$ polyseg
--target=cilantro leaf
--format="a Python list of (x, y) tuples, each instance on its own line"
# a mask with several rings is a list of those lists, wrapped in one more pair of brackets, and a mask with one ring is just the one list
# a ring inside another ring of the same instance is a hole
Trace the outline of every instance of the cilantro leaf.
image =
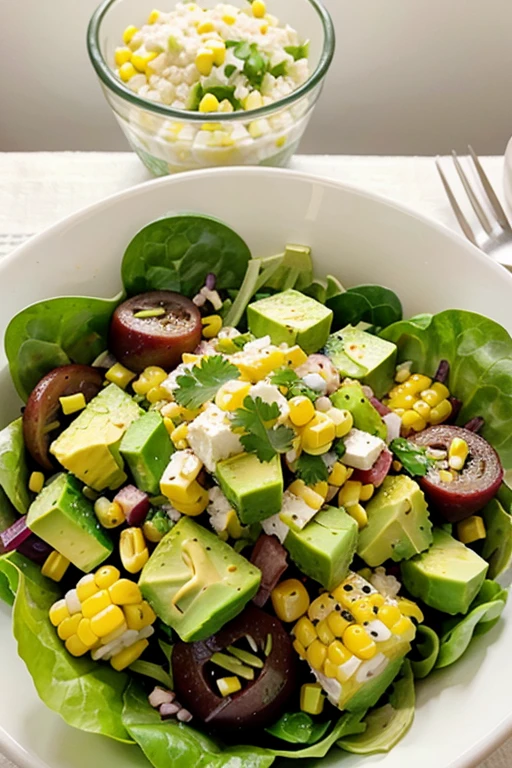
[(259, 396), (254, 399), (248, 396), (244, 401), (244, 407), (236, 410), (232, 423), (234, 427), (243, 428), (245, 432), (240, 439), (246, 452), (255, 453), (261, 462), (269, 462), (279, 453), (284, 453), (290, 449), (295, 435), (293, 430), (283, 425), (275, 426), (276, 422), (280, 415), (280, 411), (277, 403), (267, 404)]
[(315, 456), (304, 453), (299, 457), (296, 466), (296, 476), (300, 479), (308, 486), (312, 486), (319, 482), (328, 481), (328, 469), (321, 456)]
[(284, 368), (277, 371), (272, 375), (271, 382), (276, 386), (285, 387), (289, 390), (286, 395), (288, 399), (298, 396), (306, 396), (314, 403), (320, 395), (305, 384), (301, 378), (297, 375), (293, 369), (289, 368)]
[(389, 446), (391, 450), (396, 457), (402, 464), (404, 468), (410, 475), (422, 477), (426, 475), (429, 469), (435, 465), (435, 460), (428, 458), (426, 454), (426, 448), (417, 445), (404, 438), (397, 438), (390, 442)]
[(345, 455), (346, 451), (346, 447), (344, 441), (341, 439), (335, 441), (333, 448), (338, 458), (339, 459), (340, 459)]
[(178, 388), (174, 392), (174, 397), (179, 404), (187, 408), (195, 409), (214, 398), (220, 388), (228, 381), (239, 378), (239, 372), (236, 367), (220, 355), (204, 357), (200, 365), (196, 365), (185, 373), (177, 377)]
[(301, 45), (295, 46), (287, 46), (284, 48), (285, 52), (292, 56), (296, 62), (297, 61), (304, 58), (308, 58), (309, 54), (309, 41), (307, 41)]

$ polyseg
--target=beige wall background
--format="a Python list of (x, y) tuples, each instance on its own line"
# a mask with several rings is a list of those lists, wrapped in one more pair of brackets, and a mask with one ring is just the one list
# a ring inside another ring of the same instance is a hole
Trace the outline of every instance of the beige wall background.
[[(301, 150), (311, 153), (391, 154), (435, 154), (463, 148), (470, 141), (480, 154), (501, 154), (512, 131), (512, 0), (324, 0), (334, 18), (338, 40), (337, 54), (320, 103)], [(86, 24), (98, 0), (0, 0), (0, 151), (83, 149), (113, 150), (127, 148), (109, 112), (89, 64), (84, 43)]]

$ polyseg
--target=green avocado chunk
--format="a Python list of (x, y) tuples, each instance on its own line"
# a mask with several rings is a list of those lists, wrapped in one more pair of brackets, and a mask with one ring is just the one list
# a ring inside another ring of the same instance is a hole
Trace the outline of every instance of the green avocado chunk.
[(351, 326), (347, 327), (331, 335), (325, 346), (325, 351), (339, 371), (341, 375), (358, 379), (372, 388), (377, 397), (381, 397), (388, 392), (393, 385), (397, 354), (397, 345)]
[(127, 478), (123, 468), (124, 463), (119, 451), (122, 438), (130, 424), (140, 417), (144, 412), (130, 396), (115, 384), (110, 384), (97, 395), (51, 445), (50, 450), (59, 463), (96, 491), (102, 491), (107, 488), (114, 490), (120, 486)]
[(432, 528), (424, 495), (417, 483), (405, 475), (388, 476), (377, 493), (366, 506), (368, 525), (360, 531), (357, 551), (359, 556), (371, 567), (379, 566), (390, 558), (396, 562), (408, 559), (428, 548), (432, 542)]
[(345, 578), (355, 553), (357, 543), (358, 527), (354, 519), (342, 508), (328, 507), (322, 510), (300, 531), (290, 530), (285, 539), (284, 545), (292, 559), (304, 574), (317, 581), (327, 590), (332, 590)]
[(160, 542), (142, 571), (139, 584), (142, 593), (162, 621), (174, 629), (183, 641), (190, 642), (207, 639), (218, 631), (241, 611), (258, 590), (262, 572), (215, 535), (187, 517), (183, 517)]
[(354, 427), (384, 440), (387, 438), (387, 428), (380, 415), (368, 398), (364, 395), (361, 384), (354, 382), (342, 386), (331, 397), (331, 401), (336, 408), (349, 411), (353, 417), (354, 423)]
[(79, 569), (87, 573), (97, 567), (109, 557), (113, 550), (113, 544), (99, 524), (94, 512), (92, 503), (82, 494), (79, 482), (71, 474), (61, 473), (54, 478), (39, 494), (29, 508), (26, 522), (29, 529), (66, 558)]
[(355, 693), (349, 701), (344, 705), (344, 709), (350, 712), (355, 712), (366, 711), (375, 705), (394, 680), (400, 671), (405, 654), (411, 648), (408, 644), (404, 649), (404, 654), (398, 658), (391, 661), (377, 677), (367, 683)]
[(160, 414), (155, 411), (149, 411), (131, 424), (122, 439), (120, 447), (120, 453), (127, 463), (137, 486), (140, 490), (157, 496), (160, 492), (160, 480), (172, 454), (175, 449)]
[(255, 454), (244, 453), (222, 461), (218, 462), (216, 466), (216, 475), (222, 490), (237, 512), (242, 523), (247, 524), (257, 523), (280, 512), (282, 504), (283, 492), (283, 477), (280, 457), (276, 456), (269, 462), (260, 462)]
[(316, 352), (324, 346), (329, 335), (333, 316), (332, 311), (314, 299), (291, 289), (249, 304), (247, 310), (247, 314), (249, 329), (256, 337), (270, 336), (274, 344), (288, 343), (290, 345), (298, 344), (308, 354)]
[(422, 600), (426, 605), (448, 614), (466, 614), (473, 600), (478, 593), (484, 581), (489, 565), (473, 551), (441, 529), (433, 529), (433, 545), (429, 550), (402, 564), (401, 571), (403, 584), (412, 595)]

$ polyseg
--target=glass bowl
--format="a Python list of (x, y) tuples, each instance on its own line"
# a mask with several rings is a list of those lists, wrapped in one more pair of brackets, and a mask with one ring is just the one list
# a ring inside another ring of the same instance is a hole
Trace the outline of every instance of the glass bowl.
[[(104, 0), (92, 16), (87, 35), (89, 55), (107, 100), (131, 147), (150, 171), (156, 176), (207, 167), (245, 165), (285, 166), (296, 151), (313, 112), (334, 54), (335, 38), (331, 17), (319, 0), (267, 0), (268, 11), (296, 29), (302, 39), (310, 41), (309, 60), (311, 74), (306, 82), (286, 97), (269, 105), (248, 112), (214, 113), (206, 114), (174, 108), (139, 96), (115, 75), (114, 53), (116, 47), (122, 44), (122, 33), (127, 26), (144, 22), (155, 5), (155, 0)], [(212, 122), (219, 130), (243, 137), (229, 142), (229, 146), (219, 146), (212, 128)], [(177, 0), (162, 0), (162, 12), (172, 10)], [(247, 0), (230, 0), (230, 4), (242, 8), (247, 7)], [(200, 5), (210, 9), (217, 4), (217, 0), (206, 0)], [(266, 128), (259, 136), (253, 125), (257, 121)], [(204, 131), (208, 131), (212, 139), (204, 141)], [(237, 130), (241, 126), (247, 130)]]

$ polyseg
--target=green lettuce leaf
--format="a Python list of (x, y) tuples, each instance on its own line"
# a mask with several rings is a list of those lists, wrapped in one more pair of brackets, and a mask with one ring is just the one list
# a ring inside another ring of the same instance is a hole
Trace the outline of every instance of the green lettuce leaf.
[(510, 507), (504, 507), (500, 502), (499, 497), (494, 497), (484, 508), (481, 512), (486, 528), (486, 537), (483, 544), (482, 557), (489, 562), (489, 569), (487, 574), (490, 579), (495, 579), (509, 569), (512, 562), (512, 517), (508, 510)]
[(48, 618), (49, 607), (61, 596), (57, 586), (41, 575), (36, 576), (33, 571), (28, 579), (21, 567), (13, 611), (13, 632), (18, 645), (18, 653), (25, 663), (41, 699), (48, 707), (56, 712), (70, 725), (84, 731), (104, 735), (121, 742), (132, 743), (122, 723), (123, 692), (127, 682), (127, 676), (89, 658), (74, 658), (68, 653)]
[[(37, 584), (48, 581), (42, 577), (40, 568), (26, 557), (14, 551), (0, 557), (0, 599), (12, 606), (14, 602), (18, 588), (20, 571), (25, 578), (37, 585)], [(51, 581), (47, 583), (51, 586)]]
[(302, 712), (285, 713), (276, 723), (265, 729), (266, 732), (278, 739), (295, 744), (314, 744), (320, 740), (328, 730), (331, 724), (331, 721), (319, 722), (315, 722), (311, 716), (306, 713)]
[(85, 297), (64, 297), (47, 300), (31, 305), (17, 314), (10, 322), (5, 333), (4, 344), (12, 378), (17, 391), (21, 398), (26, 401), (30, 393), (41, 378), (54, 368), (71, 363), (90, 364), (107, 346), (107, 338), (110, 321), (113, 312), (120, 300), (119, 296), (110, 300)]
[(485, 423), (482, 434), (498, 451), (505, 468), (512, 468), (512, 389), (512, 339), (505, 329), (493, 321), (478, 314), (462, 310), (447, 310), (433, 316), (426, 315), (393, 324), (381, 333), (382, 337), (397, 344), (400, 361), (412, 360), (414, 371), (433, 376), (441, 359), (447, 359), (451, 365), (448, 385), (452, 394), (464, 403), (457, 423), (462, 424), (477, 416), (484, 417)]
[(421, 624), (417, 627), (416, 636), (413, 645), (413, 649), (417, 658), (411, 658), (410, 663), (413, 674), (416, 679), (424, 679), (431, 673), (435, 666), (439, 653), (440, 643), (439, 638), (436, 632), (426, 625)]
[(19, 418), (0, 431), (0, 484), (12, 505), (21, 515), (26, 513), (30, 504), (30, 499), (28, 491), (28, 478), (29, 474), (26, 461), (26, 455), (23, 437), (22, 419)]
[(409, 662), (405, 661), (402, 670), (402, 675), (394, 683), (388, 702), (383, 706), (370, 711), (363, 721), (366, 725), (366, 730), (358, 735), (344, 738), (338, 741), (338, 746), (345, 751), (363, 755), (377, 753), (388, 752), (400, 741), (410, 728), (414, 719), (415, 701), (414, 679)]

